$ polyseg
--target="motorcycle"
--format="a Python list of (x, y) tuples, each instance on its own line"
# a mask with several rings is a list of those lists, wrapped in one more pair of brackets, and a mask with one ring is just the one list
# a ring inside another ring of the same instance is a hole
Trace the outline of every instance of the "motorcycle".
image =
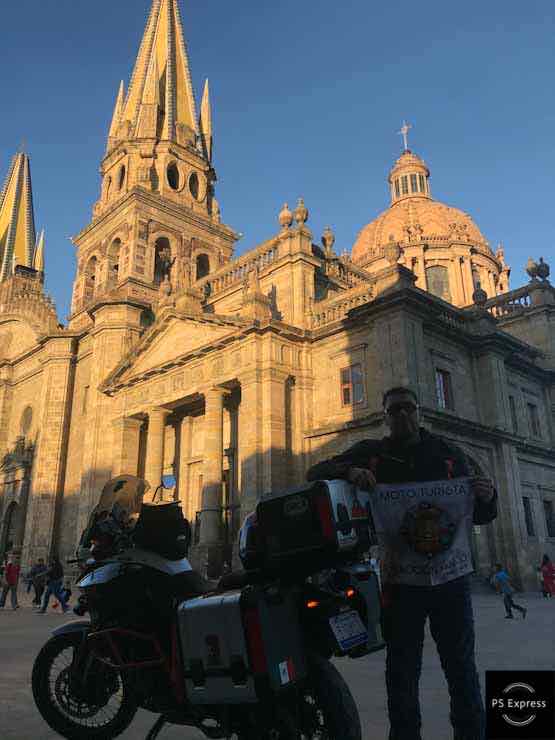
[(32, 686), (35, 703), (48, 725), (64, 738), (84, 740), (117, 737), (130, 725), (139, 707), (159, 715), (146, 740), (155, 740), (166, 723), (198, 728), (206, 737), (245, 740), (362, 740), (358, 709), (345, 681), (332, 663), (332, 657), (359, 658), (384, 647), (380, 629), (380, 594), (375, 572), (361, 558), (370, 545), (369, 501), (345, 481), (321, 481), (288, 493), (266, 497), (246, 519), (240, 533), (239, 551), (244, 571), (223, 576), (215, 587), (193, 570), (187, 558), (191, 531), (178, 503), (143, 503), (147, 483), (132, 476), (119, 476), (108, 483), (82, 537), (77, 560), (83, 572), (77, 583), (81, 594), (75, 613), (90, 616), (58, 627), (38, 655), (33, 666)]

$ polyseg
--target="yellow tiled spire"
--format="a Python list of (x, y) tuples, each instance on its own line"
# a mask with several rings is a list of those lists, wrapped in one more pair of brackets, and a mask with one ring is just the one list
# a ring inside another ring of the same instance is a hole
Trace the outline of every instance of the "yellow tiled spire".
[(44, 272), (44, 260), (45, 238), (45, 231), (43, 228), (42, 230), (35, 250), (33, 264), (34, 269), (40, 272)]
[(0, 281), (4, 280), (13, 274), (16, 265), (32, 267), (35, 249), (36, 239), (33, 208), (32, 190), (29, 157), (23, 152), (14, 155), (3, 189), (0, 193)]
[(207, 78), (205, 84), (201, 106), (201, 110), (199, 122), (199, 127), (206, 159), (211, 163), (212, 157), (213, 133), (209, 86), (209, 82)]
[(125, 90), (124, 81), (122, 80), (118, 91), (112, 120), (109, 132), (109, 137), (108, 141), (110, 146), (112, 141), (116, 139), (121, 122), (125, 101)]
[(152, 121), (152, 113), (145, 115), (144, 106), (157, 104), (159, 108), (156, 123), (156, 138), (172, 141), (176, 141), (176, 126), (186, 126), (198, 136), (195, 101), (192, 86), (188, 57), (177, 0), (153, 0), (152, 6), (125, 101), (120, 112), (115, 130), (110, 130), (110, 139), (129, 139), (140, 138), (144, 133), (145, 119)]

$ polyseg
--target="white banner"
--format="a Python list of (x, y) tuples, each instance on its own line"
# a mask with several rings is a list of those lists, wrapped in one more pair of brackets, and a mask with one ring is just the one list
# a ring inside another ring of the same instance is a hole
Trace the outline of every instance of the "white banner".
[(373, 519), (380, 542), (384, 549), (384, 562), (382, 566), (382, 579), (384, 583), (396, 583), (416, 585), (435, 585), (447, 582), (473, 571), (470, 541), (474, 503), (468, 478), (404, 484), (379, 484), (370, 497)]

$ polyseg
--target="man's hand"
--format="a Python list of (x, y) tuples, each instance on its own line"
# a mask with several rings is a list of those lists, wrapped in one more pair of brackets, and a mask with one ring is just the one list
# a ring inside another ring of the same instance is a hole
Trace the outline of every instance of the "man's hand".
[(479, 477), (475, 477), (471, 479), (470, 484), (471, 490), (475, 498), (485, 503), (489, 503), (493, 499), (495, 491), (493, 483), (490, 479)]
[(369, 469), (354, 467), (350, 467), (347, 476), (347, 480), (359, 488), (371, 492), (376, 485), (376, 480), (373, 474)]

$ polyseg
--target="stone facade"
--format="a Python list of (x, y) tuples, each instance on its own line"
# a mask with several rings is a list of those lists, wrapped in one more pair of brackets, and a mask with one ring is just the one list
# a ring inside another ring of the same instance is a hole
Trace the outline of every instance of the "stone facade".
[[(151, 483), (151, 496), (165, 474), (175, 474), (178, 487), (162, 495), (178, 498), (194, 526), (193, 560), (215, 574), (225, 559), (232, 559), (239, 523), (266, 492), (302, 483), (307, 467), (363, 438), (382, 436), (381, 393), (391, 385), (408, 384), (420, 394), (424, 425), (458, 443), (499, 486), (499, 518), (474, 532), (474, 553), (477, 570), (485, 575), (496, 560), (504, 561), (523, 584), (534, 586), (534, 568), (543, 551), (555, 556), (555, 328), (555, 292), (542, 269), (531, 272), (531, 284), (508, 292), (508, 271), (501, 254), (494, 255), (470, 218), (443, 212), (429, 196), (428, 170), (419, 158), (405, 151), (390, 178), (393, 202), (388, 213), (363, 229), (352, 256), (336, 257), (332, 229), (326, 229), (320, 245), (315, 244), (305, 203), (281, 210), (276, 231), (266, 242), (233, 259), (235, 232), (223, 223), (215, 196), (210, 107), (207, 86), (197, 122), (177, 4), (174, 0), (155, 0), (128, 93), (120, 88), (102, 171), (102, 192), (89, 225), (75, 238), (77, 265), (69, 326), (60, 328), (37, 269), (20, 270), (0, 284), (0, 453), (4, 459), (0, 492), (0, 550), (20, 550), (24, 564), (54, 551), (71, 558), (81, 531), (105, 481), (120, 473), (139, 474)], [(450, 302), (432, 294), (425, 280), (428, 259), (449, 262)], [(425, 174), (423, 192), (396, 195), (395, 180), (406, 170)], [(412, 230), (403, 236), (382, 222), (398, 223), (399, 209), (406, 209)], [(473, 267), (493, 275), (483, 291), (471, 274)], [(411, 249), (422, 250), (422, 264), (413, 261)], [(448, 219), (456, 226), (444, 233), (439, 228)]]

